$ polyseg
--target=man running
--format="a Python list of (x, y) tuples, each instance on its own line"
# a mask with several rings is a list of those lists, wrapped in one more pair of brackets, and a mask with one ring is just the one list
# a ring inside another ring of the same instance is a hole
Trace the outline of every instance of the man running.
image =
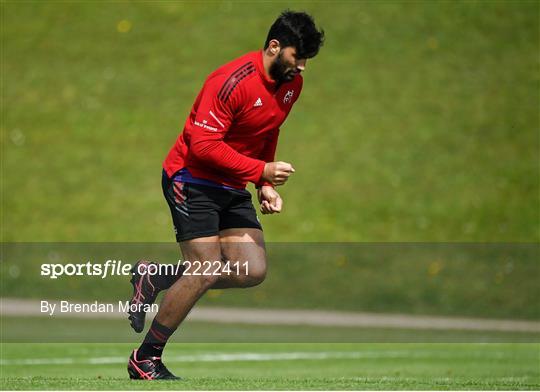
[[(162, 181), (163, 191), (171, 212), (176, 235), (184, 260), (191, 261), (190, 270), (199, 263), (216, 261), (218, 269), (211, 267), (206, 274), (196, 275), (189, 273), (146, 275), (138, 272), (141, 263), (151, 270), (159, 268), (155, 263), (141, 262), (135, 266), (132, 281), (135, 290), (131, 304), (152, 304), (159, 291), (167, 289), (158, 312), (141, 346), (133, 351), (128, 362), (128, 373), (132, 379), (177, 379), (163, 364), (161, 358), (165, 344), (198, 300), (209, 288), (223, 288), (250, 287), (260, 284), (266, 276), (266, 259), (262, 229), (246, 186), (250, 181), (256, 185), (260, 209), (263, 214), (281, 213), (283, 202), (275, 187), (285, 184), (294, 169), (290, 163), (274, 160), (279, 130), (299, 96), (302, 88), (301, 72), (305, 69), (307, 59), (315, 57), (324, 41), (324, 31), (317, 29), (311, 16), (302, 12), (284, 11), (270, 28), (263, 50), (254, 51), (222, 66), (209, 75), (193, 106), (181, 133), (164, 161)], [(139, 333), (144, 329), (144, 311), (131, 311), (129, 317), (133, 328)], [(232, 273), (223, 273), (228, 261), (242, 261)]]

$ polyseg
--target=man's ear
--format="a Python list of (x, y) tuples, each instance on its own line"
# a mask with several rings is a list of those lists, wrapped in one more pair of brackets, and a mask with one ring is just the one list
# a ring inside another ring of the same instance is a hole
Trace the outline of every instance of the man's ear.
[(268, 49), (271, 55), (276, 55), (279, 53), (280, 49), (280, 44), (278, 40), (274, 39), (273, 39), (269, 41)]

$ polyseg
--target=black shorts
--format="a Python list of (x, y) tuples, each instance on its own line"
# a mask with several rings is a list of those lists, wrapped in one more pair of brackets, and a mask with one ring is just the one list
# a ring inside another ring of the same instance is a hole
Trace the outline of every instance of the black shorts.
[(164, 172), (162, 176), (162, 186), (164, 195), (171, 211), (177, 242), (203, 237), (218, 235), (221, 230), (233, 228), (253, 228), (262, 229), (251, 199), (251, 195), (247, 190), (229, 189), (191, 183), (175, 181)]

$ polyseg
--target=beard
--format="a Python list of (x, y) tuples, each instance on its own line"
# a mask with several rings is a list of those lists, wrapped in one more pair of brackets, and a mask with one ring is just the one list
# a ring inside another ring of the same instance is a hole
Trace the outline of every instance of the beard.
[(291, 71), (283, 59), (281, 50), (274, 62), (271, 66), (269, 70), (270, 76), (274, 80), (279, 84), (285, 82), (293, 80), (296, 73), (293, 68)]

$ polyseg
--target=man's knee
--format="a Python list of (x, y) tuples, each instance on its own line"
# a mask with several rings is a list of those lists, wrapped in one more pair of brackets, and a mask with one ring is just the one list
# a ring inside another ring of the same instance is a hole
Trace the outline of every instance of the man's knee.
[(256, 286), (262, 283), (265, 279), (267, 271), (266, 267), (266, 263), (262, 263), (252, 266), (246, 271), (243, 279), (245, 283), (245, 287), (251, 287)]
[(252, 275), (250, 279), (250, 286), (256, 286), (260, 284), (265, 280), (266, 276), (266, 270), (265, 270), (261, 272), (257, 272), (257, 273)]

